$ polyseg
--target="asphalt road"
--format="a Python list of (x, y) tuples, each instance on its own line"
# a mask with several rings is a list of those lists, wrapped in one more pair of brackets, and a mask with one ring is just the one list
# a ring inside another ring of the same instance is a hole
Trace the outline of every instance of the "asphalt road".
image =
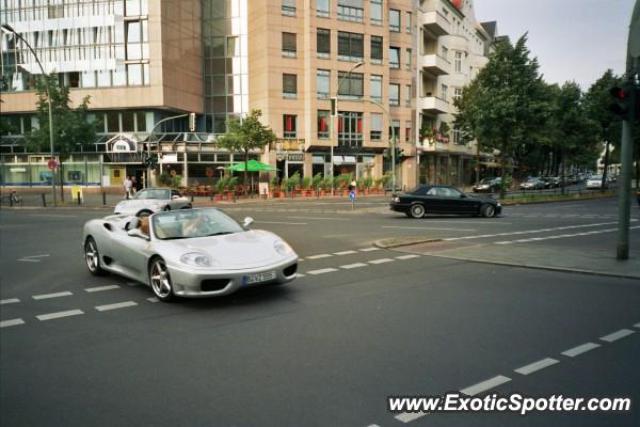
[[(555, 257), (578, 251), (603, 254), (615, 251), (615, 208), (614, 200), (508, 207), (500, 219), (437, 217), (414, 221), (388, 211), (382, 198), (359, 203), (354, 214), (346, 201), (298, 202), (230, 206), (226, 210), (239, 220), (248, 214), (256, 219), (254, 228), (270, 229), (284, 237), (303, 258), (299, 271), (304, 275), (285, 287), (254, 288), (220, 299), (184, 300), (171, 304), (154, 302), (149, 287), (113, 276), (95, 278), (87, 273), (79, 244), (83, 221), (108, 213), (101, 210), (2, 210), (0, 223), (0, 423), (9, 426), (153, 425), (158, 426), (459, 426), (640, 425), (640, 280), (505, 266), (447, 258), (447, 254), (466, 254), (473, 250), (505, 257), (522, 250)], [(387, 397), (439, 395), (476, 386), (479, 395), (519, 393), (535, 396), (632, 397), (631, 413), (533, 413), (526, 416), (491, 413), (429, 414), (421, 417), (387, 412)], [(440, 254), (437, 250), (382, 250), (372, 246), (377, 239), (418, 234), (450, 241)], [(555, 363), (524, 376), (522, 368), (549, 358)], [(631, 231), (632, 258), (639, 258), (640, 228)], [(640, 220), (636, 206), (632, 218)]]

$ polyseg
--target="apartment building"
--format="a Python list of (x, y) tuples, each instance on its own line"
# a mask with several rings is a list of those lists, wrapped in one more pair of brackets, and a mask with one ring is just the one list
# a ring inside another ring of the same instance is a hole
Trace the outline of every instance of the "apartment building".
[(418, 44), (417, 108), (419, 116), (420, 136), (417, 141), (419, 161), (419, 178), (421, 182), (451, 184), (461, 186), (471, 184), (475, 179), (476, 166), (482, 168), (494, 166), (488, 153), (478, 153), (476, 142), (463, 140), (460, 131), (454, 127), (455, 111), (454, 100), (461, 96), (463, 87), (471, 81), (488, 61), (488, 57), (496, 31), (496, 22), (480, 23), (476, 21), (472, 0), (422, 0), (418, 6), (417, 17), (419, 23)]

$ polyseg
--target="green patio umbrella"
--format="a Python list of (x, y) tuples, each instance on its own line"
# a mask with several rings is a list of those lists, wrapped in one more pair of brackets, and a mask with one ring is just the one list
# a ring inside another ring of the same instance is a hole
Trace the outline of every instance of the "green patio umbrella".
[[(260, 162), (256, 160), (249, 160), (247, 164), (247, 172), (265, 172), (276, 171), (276, 168), (268, 164)], [(226, 168), (228, 170), (237, 172), (241, 172), (245, 171), (245, 162), (238, 162), (240, 163), (235, 163)]]

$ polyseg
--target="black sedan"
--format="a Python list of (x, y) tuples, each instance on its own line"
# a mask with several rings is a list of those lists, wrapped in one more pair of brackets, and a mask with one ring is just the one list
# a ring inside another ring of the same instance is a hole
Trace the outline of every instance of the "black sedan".
[(499, 202), (492, 198), (468, 195), (451, 186), (435, 185), (422, 185), (409, 192), (394, 195), (390, 204), (390, 208), (395, 211), (405, 213), (408, 217), (417, 218), (421, 218), (428, 214), (456, 214), (481, 215), (487, 218), (493, 217), (501, 213), (502, 208)]

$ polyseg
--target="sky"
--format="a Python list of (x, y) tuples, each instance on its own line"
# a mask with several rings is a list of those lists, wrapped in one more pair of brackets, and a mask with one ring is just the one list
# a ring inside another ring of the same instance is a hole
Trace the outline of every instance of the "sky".
[(481, 22), (496, 20), (499, 35), (509, 35), (513, 43), (526, 32), (528, 32), (528, 46), (532, 55), (538, 58), (541, 72), (548, 83), (563, 83), (567, 81), (576, 81), (585, 91), (610, 67), (616, 74), (621, 75), (625, 68), (628, 31), (635, 0), (474, 0), (476, 18)]

